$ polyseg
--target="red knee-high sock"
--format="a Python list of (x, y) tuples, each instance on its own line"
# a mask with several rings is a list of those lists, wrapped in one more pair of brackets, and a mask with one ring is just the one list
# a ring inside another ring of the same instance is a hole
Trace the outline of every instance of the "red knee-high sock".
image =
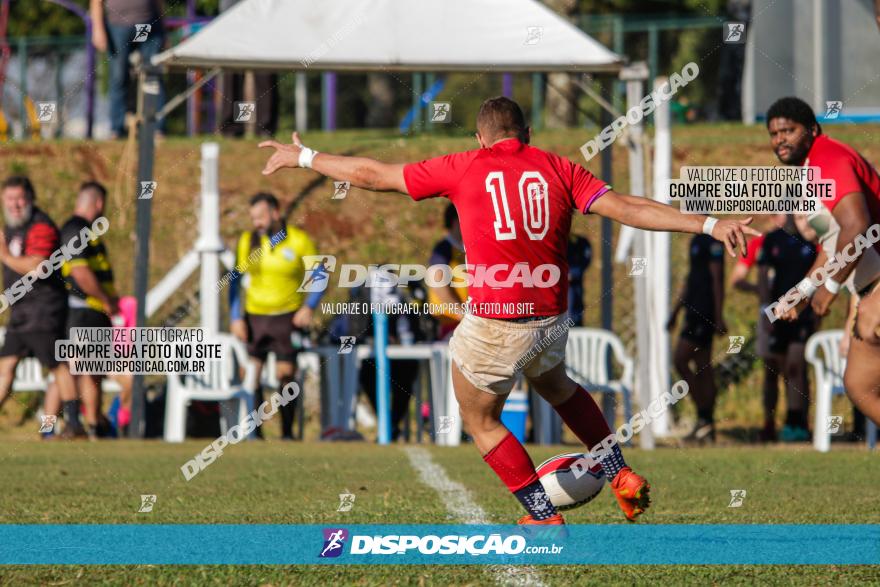
[(567, 400), (554, 408), (565, 423), (580, 440), (590, 449), (607, 437), (611, 431), (599, 407), (587, 391), (578, 386), (573, 395)]
[[(567, 400), (554, 408), (565, 423), (590, 451), (612, 433), (599, 407), (587, 391), (578, 386), (573, 395)], [(609, 450), (603, 450), (599, 459), (607, 478), (612, 481), (620, 469), (626, 466), (619, 446), (616, 442)]]
[(550, 501), (536, 473), (534, 464), (522, 445), (512, 433), (508, 432), (501, 442), (486, 454), (483, 458), (534, 519), (541, 520), (551, 517), (557, 513), (555, 508)]

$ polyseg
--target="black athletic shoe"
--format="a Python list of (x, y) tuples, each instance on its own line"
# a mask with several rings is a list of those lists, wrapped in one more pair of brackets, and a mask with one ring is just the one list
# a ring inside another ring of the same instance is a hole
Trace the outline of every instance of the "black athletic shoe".
[(81, 427), (65, 426), (62, 432), (56, 436), (61, 440), (80, 440), (88, 438), (86, 431)]
[(685, 442), (702, 444), (707, 443), (714, 443), (716, 438), (716, 434), (714, 422), (699, 419), (691, 433), (687, 435), (684, 439)]

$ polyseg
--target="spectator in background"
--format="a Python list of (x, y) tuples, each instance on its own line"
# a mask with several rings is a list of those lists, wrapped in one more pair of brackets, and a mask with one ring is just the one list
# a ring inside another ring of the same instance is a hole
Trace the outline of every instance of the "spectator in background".
[[(254, 72), (254, 97), (246, 98), (244, 89), (245, 73), (227, 73), (222, 76), (219, 97), (220, 103), (219, 110), (220, 132), (226, 136), (243, 136), (246, 125), (236, 120), (239, 114), (236, 110), (235, 103), (249, 99), (253, 99), (255, 103), (255, 110), (254, 115), (257, 136), (272, 137), (276, 133), (278, 126), (278, 110), (279, 100), (278, 75), (273, 73), (260, 73)], [(219, 6), (221, 14), (240, 2), (240, 0), (220, 0)]]
[[(806, 341), (817, 330), (818, 318), (808, 306), (793, 322), (778, 320), (770, 325), (769, 349), (777, 374), (782, 373), (786, 384), (787, 414), (781, 437), (784, 442), (809, 441), (808, 420), (809, 393), (806, 363), (804, 354)], [(784, 226), (766, 235), (758, 257), (760, 269), (759, 280), (760, 300), (763, 307), (777, 300), (797, 284), (809, 272), (817, 255), (816, 246), (804, 238), (798, 230), (792, 217), (787, 217)], [(775, 412), (778, 396), (775, 384), (772, 390), (765, 385), (765, 393), (772, 392), (764, 397), (765, 419), (763, 438), (768, 441), (775, 440)]]
[[(461, 306), (467, 299), (467, 287), (462, 279), (453, 278), (448, 285), (431, 286), (426, 284), (428, 292), (427, 298), (433, 315), (439, 323), (438, 339), (445, 340), (450, 336), (463, 317)], [(444, 214), (444, 223), (447, 233), (443, 238), (435, 244), (429, 262), (429, 267), (435, 265), (446, 265), (452, 268), (466, 263), (466, 259), (456, 207), (451, 203), (446, 206)], [(433, 272), (433, 283), (441, 282), (450, 276), (438, 269)]]
[[(279, 383), (279, 391), (294, 379), (298, 349), (293, 348), (292, 337), (295, 332), (305, 331), (312, 325), (313, 311), (319, 304), (326, 284), (319, 288), (311, 287), (305, 273), (314, 268), (305, 266), (305, 257), (317, 255), (314, 243), (305, 231), (288, 225), (282, 218), (277, 197), (267, 193), (258, 193), (251, 198), (249, 209), (253, 230), (243, 232), (238, 242), (236, 264), (230, 289), (231, 331), (239, 339), (246, 342), (251, 359), (255, 364), (258, 377), (269, 352), (273, 352), (277, 360), (276, 376)], [(296, 405), (292, 402), (280, 408), (282, 420), (282, 439), (291, 440)], [(255, 387), (255, 405), (262, 404), (262, 391), (258, 380)], [(245, 292), (242, 297), (239, 287)], [(259, 427), (256, 434), (261, 435)]]
[(741, 120), (742, 114), (741, 94), (742, 90), (742, 81), (745, 59), (745, 39), (750, 32), (751, 0), (727, 0), (727, 21), (745, 24), (740, 42), (726, 42), (721, 44), (719, 48), (718, 83), (718, 112), (720, 120)]
[[(395, 283), (383, 283), (383, 276), (371, 268), (368, 274), (369, 287), (359, 287), (351, 290), (350, 301), (361, 307), (374, 307), (385, 306), (388, 322), (388, 344), (408, 345), (424, 341), (426, 337), (420, 328), (417, 314), (403, 311), (400, 306), (420, 303), (414, 287), (401, 287)], [(411, 399), (415, 394), (415, 385), (419, 370), (419, 360), (396, 359), (389, 362), (391, 384), (389, 389), (390, 399), (391, 441), (396, 441), (400, 438)], [(344, 336), (354, 336), (357, 344), (374, 345), (374, 327), (372, 313), (358, 312), (334, 318), (330, 327), (331, 337), (338, 345)], [(376, 364), (374, 358), (365, 358), (361, 363), (359, 374), (360, 387), (378, 416), (376, 390)], [(325, 431), (325, 438), (332, 439), (334, 430)]]
[[(146, 61), (161, 51), (164, 40), (164, 31), (161, 18), (164, 10), (164, 0), (90, 0), (90, 14), (92, 21), (92, 43), (99, 52), (109, 52), (110, 79), (109, 91), (111, 130), (115, 139), (126, 136), (125, 121), (125, 114), (127, 110), (130, 78), (130, 68), (129, 57), (134, 52), (139, 52), (142, 59)], [(157, 109), (161, 109), (164, 104), (164, 88), (160, 77)]]
[[(112, 328), (111, 316), (118, 313), (118, 296), (114, 286), (112, 267), (104, 244), (99, 235), (78, 253), (74, 253), (62, 266), (61, 272), (68, 294), (67, 338), (71, 338), (71, 328)], [(82, 230), (91, 226), (96, 219), (104, 215), (107, 190), (97, 181), (84, 182), (80, 187), (72, 217), (62, 226), (61, 240), (66, 243), (78, 237)], [(87, 430), (90, 437), (109, 435), (109, 423), (103, 418), (101, 406), (101, 375), (82, 374), (73, 376), (80, 399), (84, 405)]]
[(679, 311), (685, 307), (685, 318), (673, 359), (676, 369), (688, 385), (697, 410), (697, 423), (692, 431), (685, 440), (700, 442), (715, 440), (714, 410), (717, 393), (711, 354), (713, 337), (726, 334), (727, 328), (723, 318), (724, 283), (723, 244), (710, 236), (701, 234), (693, 237), (690, 247), (690, 269), (683, 289), (673, 309), (667, 325), (670, 331), (674, 329)]
[(583, 326), (584, 302), (584, 278), (592, 260), (592, 246), (587, 238), (570, 233), (567, 250), (567, 259), (569, 266), (568, 312), (575, 326)]
[[(763, 362), (764, 366), (763, 389), (763, 396), (765, 403), (765, 414), (770, 413), (771, 409), (767, 406), (766, 402), (772, 400), (774, 407), (778, 396), (778, 378), (781, 368), (775, 361), (774, 355), (769, 352), (769, 341), (771, 324), (764, 312), (765, 305), (759, 303), (759, 310), (756, 325), (756, 354)], [(739, 258), (731, 274), (729, 282), (731, 287), (747, 293), (754, 294), (760, 300), (758, 283), (749, 281), (748, 277), (752, 267), (757, 263), (758, 255), (765, 237), (763, 234), (750, 240), (747, 245), (747, 255)], [(766, 424), (759, 434), (759, 439), (763, 442), (770, 442), (775, 441), (775, 433)], [(771, 216), (773, 224), (778, 228), (784, 225), (786, 221), (786, 214), (776, 214)]]
[[(79, 419), (79, 411), (74, 382), (66, 364), (55, 360), (55, 341), (66, 336), (67, 300), (63, 282), (59, 273), (53, 272), (47, 278), (34, 280), (29, 291), (8, 308), (10, 314), (3, 345), (0, 349), (0, 407), (9, 396), (19, 359), (33, 355), (54, 375), (62, 401), (66, 425), (62, 436), (67, 438), (84, 435)], [(53, 221), (41, 210), (35, 206), (35, 191), (29, 179), (23, 176), (13, 176), (6, 179), (2, 186), (2, 202), (6, 226), (0, 238), (0, 262), (3, 266), (3, 285), (8, 289), (30, 272), (34, 271), (61, 246), (59, 231)]]

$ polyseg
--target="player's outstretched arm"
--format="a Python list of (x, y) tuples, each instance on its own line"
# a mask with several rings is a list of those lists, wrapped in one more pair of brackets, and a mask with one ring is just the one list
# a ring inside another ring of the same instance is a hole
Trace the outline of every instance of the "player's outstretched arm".
[(609, 191), (595, 201), (589, 211), (635, 228), (658, 231), (671, 231), (700, 234), (706, 225), (711, 228), (711, 236), (723, 243), (731, 256), (736, 257), (738, 248), (742, 254), (746, 255), (746, 235), (759, 237), (761, 233), (747, 226), (752, 222), (751, 218), (743, 220), (714, 220), (707, 225), (707, 216), (692, 214), (683, 214), (673, 207), (647, 198), (621, 194)]
[(282, 144), (275, 141), (264, 141), (259, 144), (259, 148), (271, 148), (276, 149), (268, 160), (262, 172), (263, 175), (269, 175), (283, 168), (295, 168), (299, 167), (310, 168), (337, 181), (349, 181), (352, 186), (374, 191), (396, 191), (404, 194), (408, 193), (404, 179), (403, 164), (387, 164), (370, 158), (332, 155), (325, 153), (317, 153), (303, 145), (297, 132), (292, 135), (292, 144)]

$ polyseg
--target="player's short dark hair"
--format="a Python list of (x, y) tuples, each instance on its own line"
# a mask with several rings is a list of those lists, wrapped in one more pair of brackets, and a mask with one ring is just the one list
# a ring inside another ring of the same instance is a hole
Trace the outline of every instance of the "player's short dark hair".
[(91, 180), (93, 181), (87, 181), (82, 183), (79, 188), (79, 192), (87, 191), (87, 190), (96, 192), (100, 197), (101, 199), (106, 200), (107, 192), (106, 188), (99, 182)]
[(19, 175), (14, 175), (9, 177), (3, 182), (2, 187), (3, 190), (13, 187), (18, 187), (23, 189), (27, 198), (32, 203), (35, 199), (35, 190), (31, 181), (27, 176)]
[(803, 125), (809, 130), (814, 126), (818, 128), (818, 133), (821, 134), (821, 127), (816, 118), (812, 108), (804, 101), (796, 97), (784, 97), (774, 102), (767, 111), (766, 119), (766, 123), (769, 128), (770, 121), (775, 118), (785, 118)]
[(517, 137), (524, 138), (527, 126), (523, 112), (519, 105), (514, 101), (506, 97), (500, 96), (485, 100), (481, 106), (477, 118), (477, 128), (480, 134), (488, 138), (505, 137)]
[(458, 220), (458, 216), (457, 211), (453, 203), (449, 203), (444, 212), (444, 225), (446, 229), (450, 229), (453, 223)]
[(252, 196), (250, 200), (250, 206), (252, 207), (262, 202), (266, 203), (271, 209), (279, 210), (280, 206), (278, 199), (273, 195), (269, 193), (265, 192), (259, 192)]

